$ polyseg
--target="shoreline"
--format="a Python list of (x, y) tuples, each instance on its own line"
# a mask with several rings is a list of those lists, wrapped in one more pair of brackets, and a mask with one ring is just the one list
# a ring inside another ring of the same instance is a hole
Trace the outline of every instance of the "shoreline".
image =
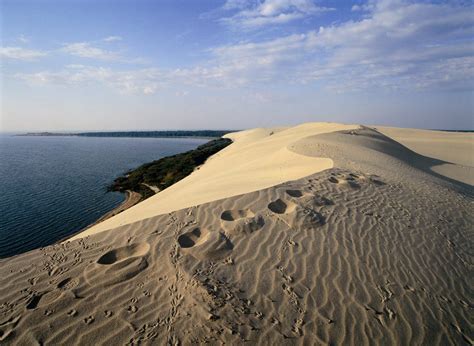
[(90, 228), (118, 214), (128, 209), (137, 204), (143, 200), (143, 196), (139, 193), (131, 190), (126, 190), (125, 192), (126, 196), (124, 201), (119, 204), (119, 205), (103, 215), (93, 222), (89, 224), (85, 227), (65, 237), (60, 239), (52, 244), (58, 244), (69, 240), (78, 234), (85, 231)]
[[(105, 221), (127, 210), (133, 206), (155, 195), (159, 192), (175, 184), (203, 165), (209, 157), (215, 154), (232, 143), (232, 139), (218, 138), (210, 141), (197, 147), (197, 148), (186, 152), (164, 157), (158, 160), (143, 164), (135, 169), (129, 172), (124, 176), (116, 178), (112, 186), (111, 191), (124, 192), (127, 194), (125, 201), (115, 208), (102, 216), (94, 222), (90, 224), (78, 231), (58, 241), (59, 242), (70, 241), (76, 238), (80, 234), (85, 232)], [(151, 169), (155, 176), (155, 181), (149, 181), (145, 182), (143, 175)], [(161, 176), (155, 174), (161, 170)], [(166, 180), (166, 184), (162, 183)]]
[(84, 229), (81, 231), (83, 231), (111, 217), (116, 215), (129, 208), (137, 204), (142, 200), (143, 196), (139, 193), (134, 191), (128, 190), (125, 191), (126, 197), (124, 201), (119, 205), (115, 208), (108, 212), (91, 224)]

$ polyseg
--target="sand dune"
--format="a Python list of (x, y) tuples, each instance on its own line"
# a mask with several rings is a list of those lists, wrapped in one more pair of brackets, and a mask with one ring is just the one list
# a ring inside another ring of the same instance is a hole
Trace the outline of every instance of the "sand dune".
[[(472, 264), (474, 187), (433, 171), (431, 167), (440, 162), (440, 158), (423, 156), (377, 131), (364, 127), (310, 124), (292, 129), (281, 129), (270, 136), (271, 130), (262, 129), (234, 134), (236, 141), (187, 179), (214, 167), (222, 160), (230, 165), (239, 159), (237, 145), (248, 155), (261, 149), (252, 166), (231, 166), (241, 172), (242, 181), (250, 180), (250, 171), (256, 166), (256, 178), (277, 181), (276, 185), (150, 217), (73, 241), (59, 244), (0, 261), (0, 343), (11, 344), (189, 344), (193, 343), (230, 344), (389, 344), (461, 345), (473, 343), (474, 335), (472, 320), (473, 299)], [(273, 168), (286, 167), (288, 171), (265, 176), (257, 170), (266, 165)], [(290, 167), (296, 164), (312, 166), (298, 176)], [(292, 158), (287, 164), (272, 160)], [(209, 179), (204, 186), (211, 188), (213, 181)], [(183, 189), (194, 190), (183, 181)], [(326, 167), (321, 157), (332, 162)], [(216, 178), (216, 187), (225, 183)], [(254, 189), (258, 184), (242, 188)]]
[(388, 136), (414, 151), (425, 156), (440, 160), (438, 164), (431, 167), (432, 171), (450, 178), (472, 185), (474, 185), (474, 133), (465, 133), (411, 129), (383, 127), (375, 127), (382, 133)]
[(375, 128), (380, 132), (402, 144), (412, 150), (422, 155), (452, 163), (465, 166), (474, 167), (474, 133), (453, 132), (425, 130), (404, 128), (382, 127), (376, 126)]
[(354, 129), (359, 126), (330, 123), (310, 123), (290, 128), (256, 129), (226, 135), (235, 142), (207, 161), (205, 165), (186, 178), (154, 196), (131, 208), (101, 223), (94, 226), (72, 238), (76, 239), (154, 216), (216, 200), (254, 191), (276, 185), (285, 181), (298, 179), (323, 170), (333, 167), (332, 159), (325, 157), (312, 157), (298, 154), (288, 150), (288, 146), (296, 140), (307, 136), (336, 131)]

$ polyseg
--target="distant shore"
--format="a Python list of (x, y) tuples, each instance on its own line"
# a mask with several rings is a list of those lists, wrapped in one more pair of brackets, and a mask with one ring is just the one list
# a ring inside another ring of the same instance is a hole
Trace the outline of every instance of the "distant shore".
[(16, 136), (39, 137), (65, 137), (63, 136), (71, 137), (102, 137), (125, 138), (203, 138), (218, 138), (235, 131), (237, 130), (166, 130), (164, 131), (118, 131), (96, 132), (31, 132), (20, 134), (16, 134)]

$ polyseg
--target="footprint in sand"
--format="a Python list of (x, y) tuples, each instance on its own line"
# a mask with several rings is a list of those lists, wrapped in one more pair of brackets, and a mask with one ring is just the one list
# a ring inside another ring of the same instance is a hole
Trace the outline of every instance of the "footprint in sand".
[(227, 257), (233, 246), (230, 240), (222, 232), (216, 231), (211, 231), (197, 227), (180, 235), (177, 240), (180, 247), (186, 253), (188, 253), (197, 259), (221, 259)]
[(317, 227), (325, 224), (325, 217), (321, 214), (315, 210), (307, 208), (301, 207), (297, 208), (297, 204), (290, 202), (286, 202), (281, 199), (278, 199), (268, 204), (268, 208), (274, 213), (279, 215), (280, 219), (284, 222), (291, 228), (295, 230)]
[(77, 279), (73, 279), (69, 277), (68, 277), (58, 283), (57, 288), (61, 290), (66, 290), (71, 289), (77, 286), (79, 282), (79, 280)]
[(347, 183), (351, 188), (358, 189), (361, 187), (360, 184), (355, 181), (349, 180), (346, 181)]
[(290, 202), (286, 202), (281, 199), (278, 199), (268, 204), (268, 208), (274, 213), (279, 215), (282, 221), (283, 221), (290, 227), (294, 229), (303, 229), (306, 227), (311, 227), (309, 228), (320, 226), (325, 224), (325, 217), (321, 214), (315, 210), (308, 208), (301, 207), (297, 208), (297, 204)]
[(254, 214), (251, 210), (247, 209), (242, 209), (240, 210), (228, 210), (224, 211), (221, 215), (221, 219), (225, 221), (236, 221), (243, 218), (250, 218), (254, 216)]
[(199, 228), (194, 228), (194, 229), (188, 232), (183, 234), (178, 237), (178, 243), (181, 248), (190, 248), (194, 246), (199, 240), (202, 234), (201, 233), (201, 229)]
[(288, 189), (290, 190), (286, 190), (286, 194), (287, 194), (291, 197), (296, 198), (300, 198), (304, 196), (304, 193), (302, 191), (294, 189)]
[(323, 196), (315, 195), (313, 198), (313, 205), (318, 206), (318, 207), (334, 205), (334, 202), (331, 200)]
[(270, 209), (273, 213), (280, 214), (287, 214), (293, 212), (296, 208), (296, 204), (295, 204), (291, 202), (286, 202), (281, 199), (278, 199), (268, 204), (268, 209)]
[(258, 215), (256, 216), (251, 210), (247, 209), (243, 209), (241, 210), (228, 210), (224, 211), (221, 215), (222, 225), (225, 230), (230, 234), (249, 234), (254, 232), (260, 229), (264, 226), (265, 222), (262, 216)]
[(26, 309), (31, 310), (36, 309), (42, 297), (42, 294), (35, 294), (37, 295), (33, 295), (33, 296), (29, 301), (26, 306)]
[(97, 263), (103, 265), (110, 265), (132, 258), (144, 256), (150, 249), (150, 245), (147, 243), (136, 243), (130, 245), (124, 246), (110, 251), (105, 254), (98, 259)]
[(30, 310), (34, 310), (38, 307), (45, 306), (57, 300), (61, 297), (63, 292), (62, 291), (54, 290), (56, 291), (51, 291), (39, 293), (36, 293), (31, 297), (26, 306), (26, 309)]
[(150, 245), (145, 242), (140, 243), (136, 243), (117, 248), (107, 252), (101, 256), (98, 260), (87, 267), (85, 271), (85, 279), (90, 285), (107, 286), (123, 282), (129, 280), (137, 275), (148, 267), (147, 255), (150, 250)]
[(386, 183), (382, 181), (378, 178), (378, 176), (373, 175), (369, 177), (371, 183), (376, 184), (374, 185), (381, 186), (386, 185)]

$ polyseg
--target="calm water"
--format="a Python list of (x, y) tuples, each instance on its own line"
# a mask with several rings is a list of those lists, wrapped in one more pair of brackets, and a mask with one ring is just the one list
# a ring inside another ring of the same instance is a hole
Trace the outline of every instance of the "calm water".
[(115, 192), (106, 192), (106, 188), (114, 178), (139, 165), (162, 157), (190, 150), (207, 141), (206, 139), (116, 138), (44, 137), (19, 137), (0, 134), (0, 257), (6, 257), (50, 244), (87, 226), (124, 201), (125, 195)]

